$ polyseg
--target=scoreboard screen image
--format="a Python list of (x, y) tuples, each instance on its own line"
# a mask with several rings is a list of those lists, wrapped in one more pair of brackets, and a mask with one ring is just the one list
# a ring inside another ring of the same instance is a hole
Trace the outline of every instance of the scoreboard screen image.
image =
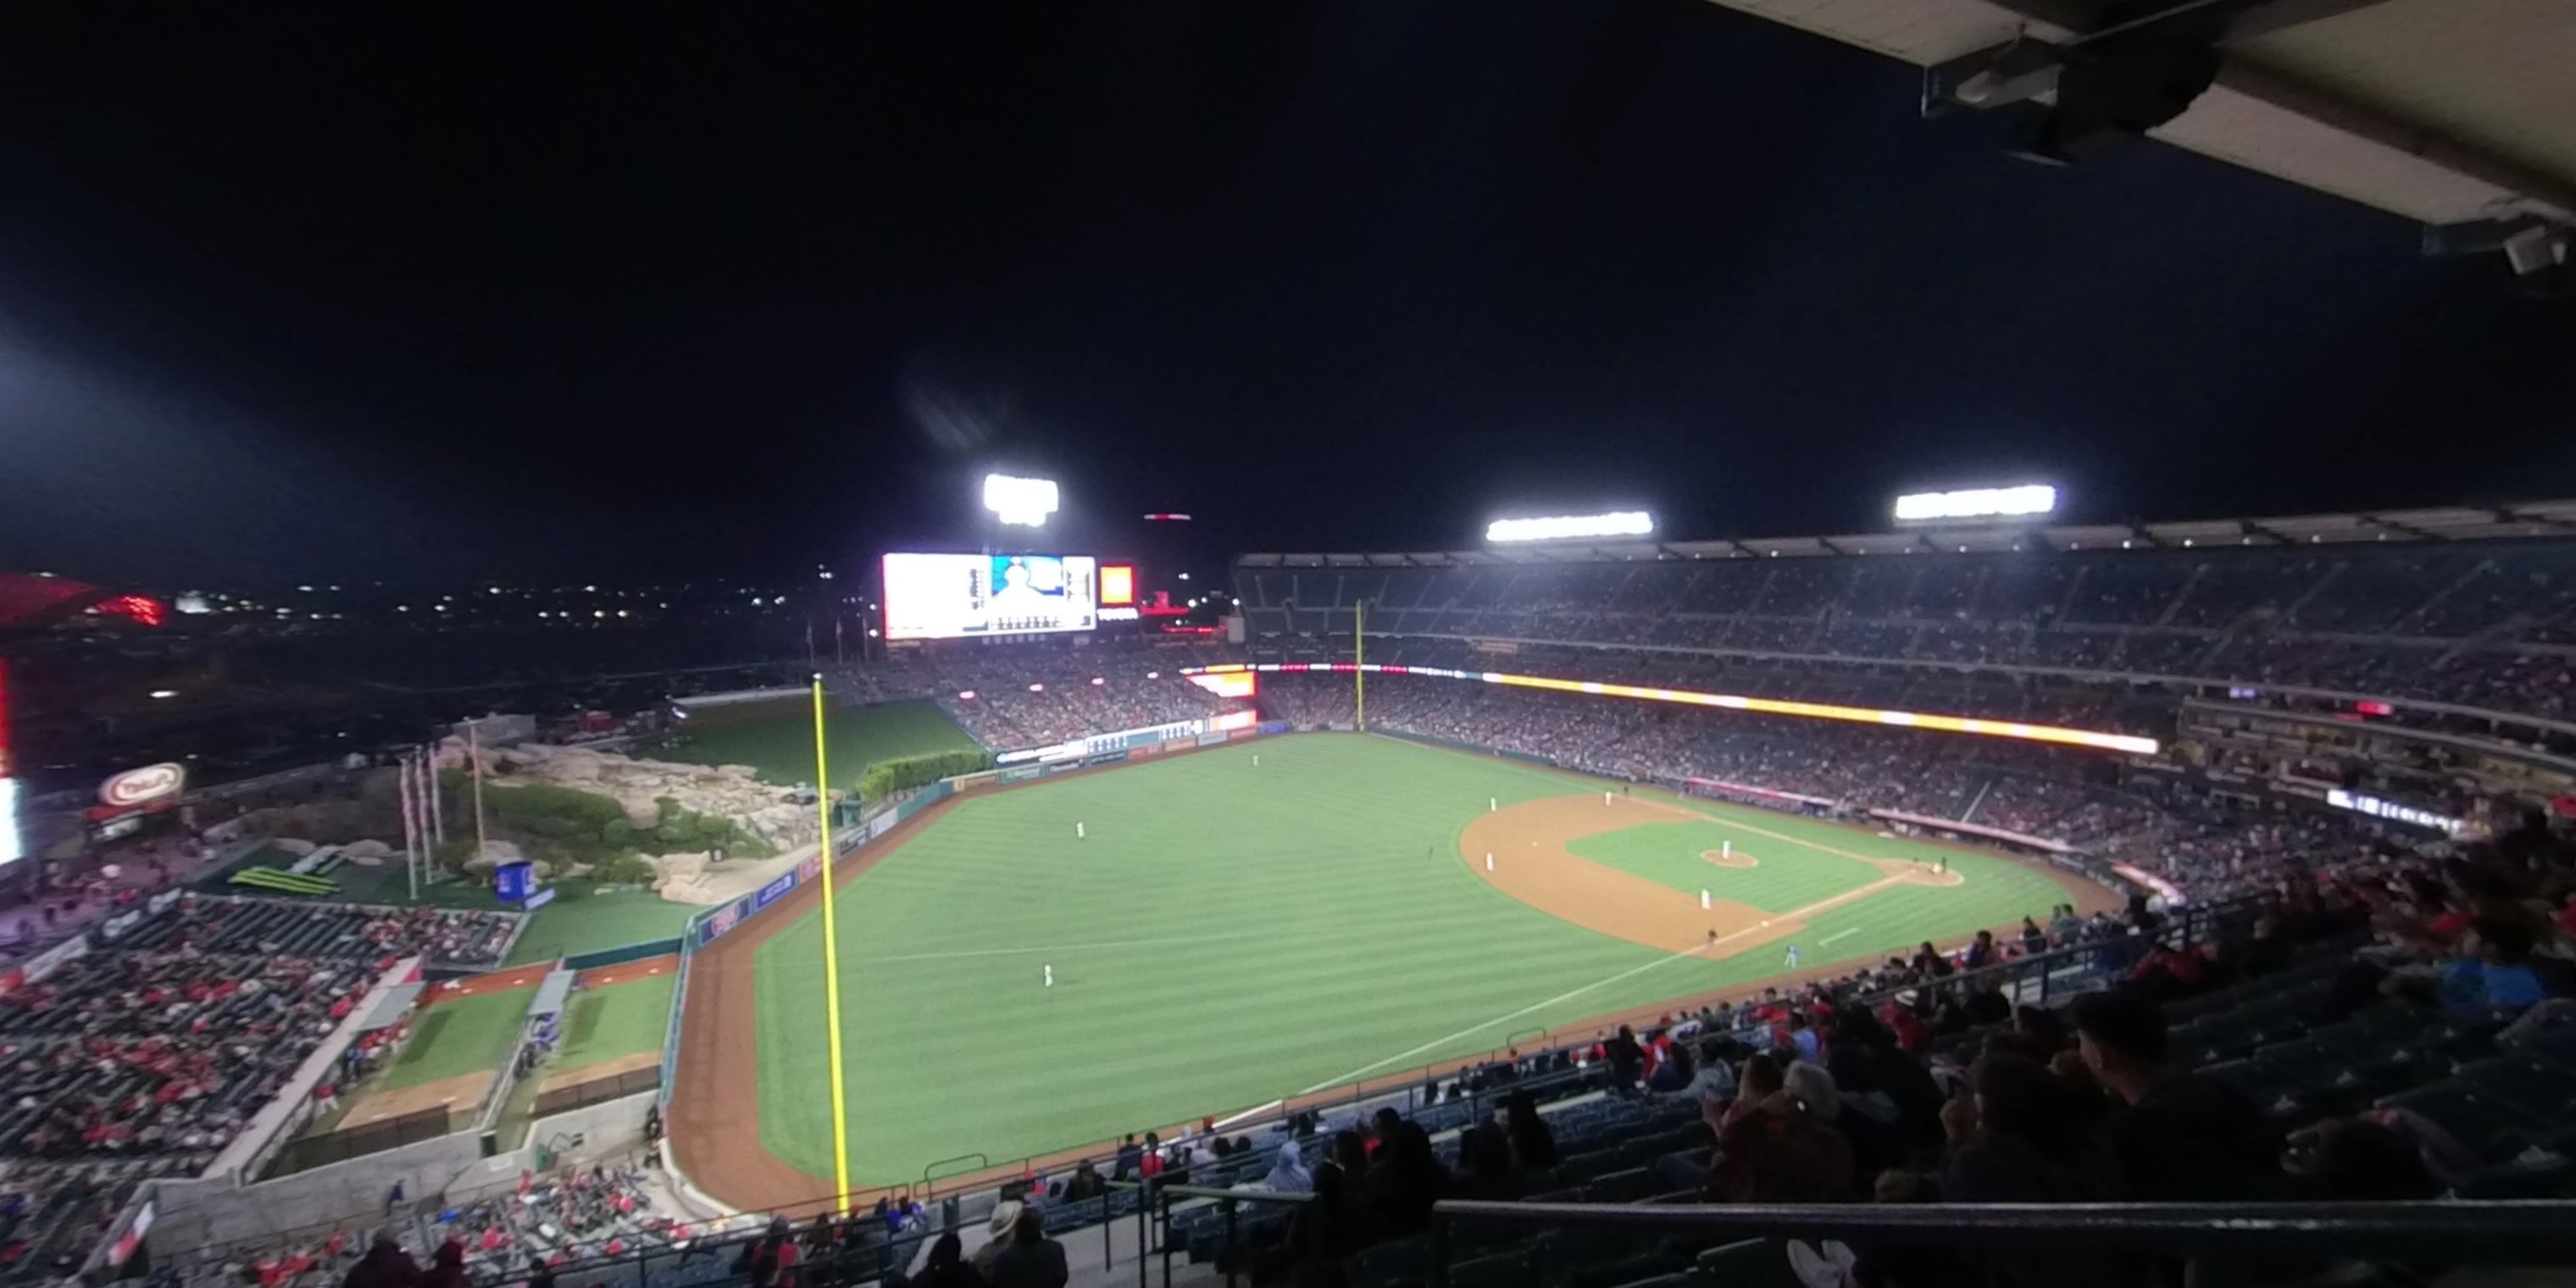
[(1092, 630), (1098, 623), (1098, 568), (1091, 556), (892, 553), (883, 556), (885, 639), (922, 640)]

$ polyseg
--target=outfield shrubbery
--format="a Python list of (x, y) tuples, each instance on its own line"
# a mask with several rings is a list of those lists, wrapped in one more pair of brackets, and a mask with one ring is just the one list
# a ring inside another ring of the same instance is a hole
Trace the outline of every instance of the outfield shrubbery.
[(873, 804), (897, 792), (925, 786), (945, 778), (979, 772), (988, 766), (983, 752), (961, 750), (887, 759), (869, 764), (859, 779), (858, 791), (862, 803)]
[[(760, 839), (730, 819), (689, 811), (667, 796), (656, 801), (657, 817), (651, 824), (630, 821), (622, 805), (610, 797), (551, 784), (531, 782), (504, 788), (490, 788), (483, 794), (487, 815), (504, 837), (518, 843), (529, 856), (556, 864), (579, 863), (625, 875), (600, 877), (604, 880), (649, 880), (651, 875), (638, 856), (720, 850), (737, 857), (766, 857), (771, 851)], [(448, 787), (468, 791), (463, 770), (443, 771)]]

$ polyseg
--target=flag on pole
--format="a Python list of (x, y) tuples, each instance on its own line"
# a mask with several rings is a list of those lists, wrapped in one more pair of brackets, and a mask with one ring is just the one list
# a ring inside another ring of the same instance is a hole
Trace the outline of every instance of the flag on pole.
[(398, 796), (403, 825), (407, 880), (412, 897), (416, 899), (418, 894), (419, 852), (418, 819), (414, 800), (410, 761), (407, 757), (397, 763)]
[(431, 819), (431, 830), (433, 842), (444, 843), (443, 804), (438, 788), (437, 773), (433, 749), (424, 746), (422, 753), (425, 761), (423, 770), (424, 784), (427, 788)]

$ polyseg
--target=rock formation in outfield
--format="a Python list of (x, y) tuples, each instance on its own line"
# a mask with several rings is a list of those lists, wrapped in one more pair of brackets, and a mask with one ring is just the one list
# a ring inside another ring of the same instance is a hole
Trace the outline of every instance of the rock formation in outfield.
[[(630, 821), (640, 826), (653, 823), (658, 815), (657, 799), (667, 797), (690, 812), (729, 819), (777, 851), (811, 840), (816, 828), (812, 804), (795, 804), (788, 789), (757, 782), (753, 767), (742, 765), (709, 766), (644, 759), (587, 748), (531, 743), (483, 750), (488, 787), (505, 789), (517, 783), (541, 782), (615, 799)], [(452, 737), (439, 744), (436, 755), (441, 769), (467, 769), (469, 751), (463, 741)]]

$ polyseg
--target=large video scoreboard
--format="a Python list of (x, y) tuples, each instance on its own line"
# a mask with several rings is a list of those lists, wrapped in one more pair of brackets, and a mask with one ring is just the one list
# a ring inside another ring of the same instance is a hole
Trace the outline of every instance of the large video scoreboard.
[(1099, 567), (1095, 557), (1074, 555), (890, 553), (883, 557), (884, 637), (895, 641), (942, 639), (1093, 630), (1098, 625), (1100, 602)]

